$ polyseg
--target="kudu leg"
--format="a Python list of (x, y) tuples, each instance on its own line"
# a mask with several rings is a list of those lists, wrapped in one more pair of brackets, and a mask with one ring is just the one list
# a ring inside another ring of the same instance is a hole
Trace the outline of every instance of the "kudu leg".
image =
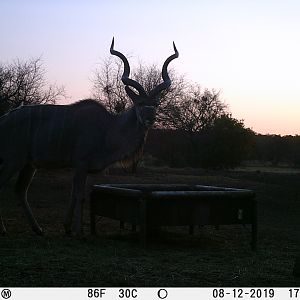
[(87, 175), (86, 171), (80, 170), (76, 170), (74, 175), (73, 182), (71, 198), (70, 204), (66, 216), (64, 225), (65, 229), (67, 235), (71, 235), (72, 227), (73, 215), (74, 217), (74, 226), (75, 234), (79, 236), (83, 234), (82, 226), (83, 216), (83, 205), (85, 193), (85, 187)]
[[(2, 188), (9, 180), (18, 170), (19, 169), (17, 165), (12, 163), (12, 164), (4, 162), (0, 167), (0, 188)], [(4, 234), (6, 233), (6, 229), (1, 215), (0, 213), (0, 234)]]
[(15, 190), (16, 195), (25, 212), (25, 215), (33, 231), (39, 235), (42, 235), (43, 232), (41, 228), (37, 222), (34, 216), (27, 200), (27, 192), (33, 177), (36, 171), (36, 169), (30, 165), (26, 165), (20, 172), (16, 183)]
[(3, 220), (1, 214), (0, 216), (0, 235), (5, 235), (6, 231), (5, 224), (4, 226)]

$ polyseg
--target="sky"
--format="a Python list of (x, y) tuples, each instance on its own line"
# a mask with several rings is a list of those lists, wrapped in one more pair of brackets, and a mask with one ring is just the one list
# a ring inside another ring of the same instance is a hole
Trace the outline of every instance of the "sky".
[(228, 106), (233, 117), (244, 121), (245, 126), (261, 134), (300, 135), (300, 1), (284, 0), (248, 0), (231, 1), (227, 0), (194, 1), (164, 0), (141, 1), (135, 0), (115, 0), (111, 1), (91, 0), (0, 0), (0, 35), (1, 39), (0, 56), (0, 63), (8, 63), (17, 58), (24, 60), (41, 57), (47, 72), (46, 76), (49, 83), (64, 84), (68, 97), (63, 103), (69, 103), (91, 96), (93, 73), (103, 59), (108, 58), (111, 39), (115, 36), (115, 49), (129, 55), (132, 66), (139, 61), (151, 64), (162, 65), (166, 58), (173, 53), (172, 42), (176, 43), (180, 56), (171, 63), (178, 74), (183, 74), (188, 80), (200, 84), (203, 88), (214, 89), (221, 92), (221, 98)]

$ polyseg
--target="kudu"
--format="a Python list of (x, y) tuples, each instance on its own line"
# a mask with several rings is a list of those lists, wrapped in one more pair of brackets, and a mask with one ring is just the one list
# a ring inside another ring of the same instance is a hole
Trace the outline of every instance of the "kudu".
[[(136, 81), (129, 78), (130, 68), (128, 61), (124, 55), (114, 49), (114, 38), (111, 45), (110, 53), (120, 58), (124, 65), (124, 71), (121, 79), (125, 86), (126, 93), (134, 103), (132, 107), (120, 115), (114, 115), (110, 113), (100, 104), (94, 100), (89, 99), (80, 101), (69, 105), (34, 105), (22, 106), (9, 112), (0, 118), (0, 189), (15, 173), (19, 172), (15, 188), (17, 197), (23, 207), (27, 218), (33, 230), (38, 234), (42, 234), (42, 230), (34, 217), (27, 200), (27, 191), (37, 168), (59, 168), (70, 167), (74, 169), (74, 173), (70, 205), (67, 211), (64, 224), (66, 233), (71, 234), (73, 228), (78, 236), (82, 234), (82, 210), (87, 174), (92, 171), (100, 171), (118, 161), (127, 161), (138, 156), (144, 144), (148, 130), (155, 121), (156, 109), (159, 103), (159, 97), (161, 92), (169, 87), (171, 83), (167, 69), (170, 62), (180, 56), (173, 42), (175, 53), (166, 59), (163, 65), (162, 72), (163, 82), (147, 94), (142, 86)], [(6, 229), (0, 216), (0, 233), (5, 233)]]

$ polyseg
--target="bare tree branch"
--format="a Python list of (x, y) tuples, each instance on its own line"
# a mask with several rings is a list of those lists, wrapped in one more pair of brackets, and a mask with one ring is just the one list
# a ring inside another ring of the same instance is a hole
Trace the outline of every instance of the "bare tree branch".
[[(172, 68), (169, 72), (171, 78), (172, 84), (169, 89), (162, 92), (160, 102), (157, 113), (155, 126), (160, 128), (179, 129), (191, 133), (197, 132), (211, 126), (216, 119), (227, 112), (227, 107), (220, 99), (220, 94), (214, 90), (203, 89), (197, 84), (193, 84), (187, 81), (184, 76), (178, 76)], [(117, 113), (122, 112), (130, 105), (130, 101), (125, 92), (124, 87), (120, 79), (122, 72), (122, 64), (112, 58), (108, 58), (103, 61), (99, 69), (95, 70), (95, 75), (93, 81), (93, 96), (105, 105), (110, 112)], [(146, 66), (140, 62), (139, 66), (132, 71), (132, 77), (142, 85), (147, 93), (148, 93), (162, 81), (160, 68), (155, 65)]]
[(0, 64), (0, 114), (4, 114), (7, 110), (15, 108), (22, 104), (24, 105), (31, 104), (37, 104), (54, 103), (61, 97), (65, 97), (65, 91), (63, 86), (48, 85), (45, 78), (46, 73), (40, 58), (33, 59), (24, 62), (18, 59), (9, 64)]

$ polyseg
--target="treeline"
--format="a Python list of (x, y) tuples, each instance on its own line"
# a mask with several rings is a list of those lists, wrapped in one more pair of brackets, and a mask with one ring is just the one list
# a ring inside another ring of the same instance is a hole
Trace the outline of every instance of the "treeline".
[(228, 115), (224, 115), (217, 119), (211, 127), (202, 130), (191, 134), (183, 130), (174, 130), (154, 129), (150, 131), (145, 149), (145, 158), (149, 164), (156, 165), (166, 165), (172, 167), (218, 168), (234, 168), (241, 164), (247, 157), (253, 149), (255, 141), (255, 133), (249, 129), (245, 128), (243, 123), (235, 119)]
[[(157, 113), (156, 129), (150, 130), (145, 148), (144, 162), (154, 165), (167, 165), (171, 167), (233, 168), (247, 161), (276, 166), (280, 164), (284, 164), (294, 167), (300, 167), (300, 136), (259, 135), (245, 126), (242, 120), (238, 120), (232, 117), (228, 107), (222, 100), (218, 91), (214, 90), (203, 89), (199, 84), (191, 82), (173, 70), (170, 70), (172, 82), (171, 88), (162, 94)], [(106, 106), (108, 110), (114, 113), (121, 113), (131, 104), (118, 77), (121, 72), (122, 64), (119, 60), (110, 57), (105, 60), (95, 72), (93, 90), (93, 96)], [(155, 65), (148, 66), (140, 65), (132, 71), (133, 78), (139, 82), (149, 91), (161, 81), (161, 70)]]
[[(187, 136), (185, 131), (155, 129), (150, 131), (145, 151), (144, 163), (156, 166), (183, 167), (195, 167), (221, 169), (226, 169), (238, 167), (242, 164), (258, 164), (272, 166), (278, 166), (282, 165), (296, 168), (300, 167), (300, 136), (260, 135), (248, 129), (242, 128), (241, 123), (237, 124), (231, 120), (223, 120), (213, 129), (205, 132), (199, 133), (192, 137)], [(232, 122), (231, 127), (226, 127), (224, 123), (229, 123)]]
[(253, 161), (264, 162), (269, 164), (275, 166), (282, 164), (288, 165), (292, 167), (300, 167), (300, 136), (296, 135), (296, 136), (287, 135), (289, 136), (271, 135), (261, 135), (259, 134), (255, 136), (255, 142), (248, 156), (248, 159)]
[[(282, 164), (287, 164), (294, 167), (300, 167), (300, 136), (260, 135), (245, 127), (243, 121), (235, 119), (231, 114), (227, 106), (222, 100), (219, 92), (202, 88), (199, 84), (190, 82), (183, 76), (176, 74), (175, 70), (170, 70), (172, 81), (172, 87), (162, 93), (157, 111), (157, 117), (154, 129), (149, 132), (148, 139), (144, 151), (144, 161), (153, 165), (167, 165), (171, 167), (233, 168), (238, 166), (245, 161), (254, 161), (275, 166)], [(40, 58), (27, 61), (16, 60), (11, 63), (0, 63), (0, 115), (20, 105), (54, 103), (66, 95), (63, 86), (58, 86), (48, 83), (45, 76), (46, 72)], [(131, 105), (131, 101), (126, 94), (120, 78), (122, 63), (114, 58), (108, 58), (95, 72), (92, 91), (94, 98), (100, 102), (112, 113), (117, 114), (121, 113)], [(161, 69), (154, 65), (150, 66), (139, 65), (137, 68), (133, 68), (132, 77), (143, 85), (146, 91), (150, 91), (161, 82)]]

